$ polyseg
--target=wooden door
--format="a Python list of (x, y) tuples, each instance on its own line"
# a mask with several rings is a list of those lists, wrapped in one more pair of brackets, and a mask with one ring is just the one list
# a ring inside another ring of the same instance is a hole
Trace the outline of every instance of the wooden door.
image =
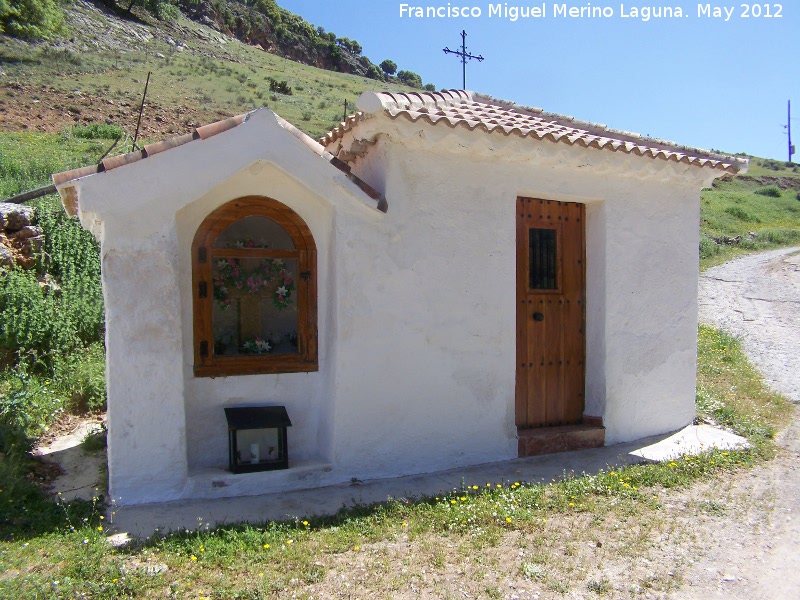
[(517, 201), (517, 345), (516, 424), (521, 429), (581, 423), (584, 406), (585, 361), (585, 205), (576, 203), (552, 201), (519, 197)]

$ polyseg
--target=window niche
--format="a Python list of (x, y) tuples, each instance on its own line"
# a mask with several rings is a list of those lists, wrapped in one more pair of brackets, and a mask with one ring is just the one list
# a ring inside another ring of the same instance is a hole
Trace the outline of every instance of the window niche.
[(194, 322), (194, 371), (196, 376), (219, 376), (243, 374), (317, 371), (316, 248), (310, 230), (302, 219), (288, 207), (270, 198), (250, 196), (231, 201), (211, 213), (198, 228), (192, 247)]

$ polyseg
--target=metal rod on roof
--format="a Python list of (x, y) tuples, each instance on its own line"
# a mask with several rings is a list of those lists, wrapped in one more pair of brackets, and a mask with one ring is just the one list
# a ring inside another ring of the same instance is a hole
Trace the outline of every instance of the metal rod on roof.
[(348, 102), (346, 98), (344, 101), (344, 113), (342, 121), (344, 121), (343, 122), (347, 120), (348, 106)]
[(442, 50), (447, 54), (455, 54), (461, 58), (462, 66), (462, 89), (466, 90), (466, 65), (467, 59), (474, 59), (481, 62), (485, 59), (480, 55), (477, 56), (467, 53), (465, 43), (466, 33), (463, 29), (461, 33), (462, 41), (462, 46), (461, 51), (454, 51), (446, 47)]
[(137, 124), (133, 141), (132, 147), (132, 151), (136, 150), (139, 130), (145, 101), (150, 79), (151, 73), (152, 72), (148, 72), (147, 78), (142, 100), (138, 117)]

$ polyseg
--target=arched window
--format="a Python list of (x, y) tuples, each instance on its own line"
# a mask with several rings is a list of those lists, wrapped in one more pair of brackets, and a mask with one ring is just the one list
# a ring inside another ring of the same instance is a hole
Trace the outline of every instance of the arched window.
[(293, 210), (269, 197), (247, 196), (227, 203), (210, 214), (199, 227), (192, 246), (194, 330), (194, 371), (196, 376), (222, 376), (243, 374), (313, 371), (318, 369), (317, 353), (316, 246), (308, 226)]

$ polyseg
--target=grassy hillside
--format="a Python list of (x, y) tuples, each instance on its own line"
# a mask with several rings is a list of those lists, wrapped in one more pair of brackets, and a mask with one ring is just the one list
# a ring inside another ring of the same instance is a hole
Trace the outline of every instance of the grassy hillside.
[(314, 137), (324, 134), (343, 117), (345, 100), (351, 112), (357, 97), (365, 90), (412, 90), (407, 86), (315, 68), (269, 53), (181, 16), (174, 23), (125, 21), (99, 6), (83, 0), (76, 0), (66, 13), (66, 37), (46, 43), (31, 43), (0, 35), (0, 129), (18, 131), (27, 129), (55, 132), (72, 123), (106, 122), (119, 126), (132, 136), (148, 72), (152, 72), (144, 116), (144, 140), (152, 140), (183, 133), (191, 128), (266, 105)]
[(705, 268), (726, 261), (738, 254), (784, 245), (800, 244), (800, 167), (787, 163), (753, 157), (747, 174), (727, 180), (717, 180), (712, 188), (703, 190), (701, 210), (701, 242), (700, 246), (701, 266)]

